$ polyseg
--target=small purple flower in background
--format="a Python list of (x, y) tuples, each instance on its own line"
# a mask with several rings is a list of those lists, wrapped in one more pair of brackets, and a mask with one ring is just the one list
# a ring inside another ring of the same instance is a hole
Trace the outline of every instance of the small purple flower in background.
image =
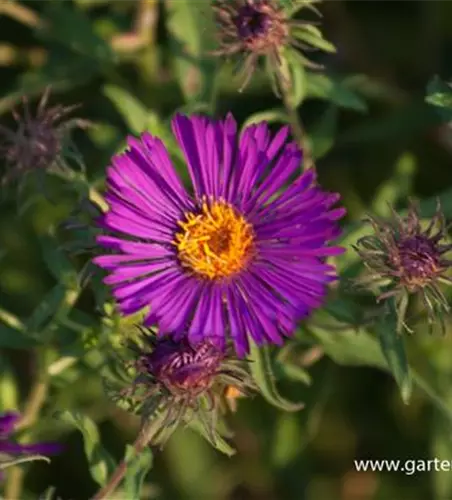
[[(355, 248), (370, 273), (359, 281), (377, 292), (380, 301), (394, 296), (400, 318), (399, 323), (411, 331), (404, 322), (409, 295), (419, 294), (427, 311), (430, 324), (433, 325), (438, 318), (442, 320), (442, 313), (449, 311), (449, 305), (440, 288), (440, 284), (452, 284), (452, 279), (445, 275), (450, 271), (452, 264), (444, 255), (452, 249), (452, 245), (442, 242), (447, 236), (446, 223), (439, 204), (436, 213), (426, 228), (422, 227), (416, 204), (411, 201), (406, 217), (401, 217), (393, 209), (393, 219), (387, 222), (369, 216), (370, 222), (374, 228), (375, 234), (361, 238)], [(443, 327), (443, 321), (439, 321)]]
[(67, 155), (77, 161), (78, 155), (68, 141), (70, 131), (75, 128), (85, 128), (89, 125), (88, 121), (77, 118), (68, 118), (69, 114), (79, 106), (65, 107), (59, 104), (52, 107), (47, 106), (50, 93), (49, 87), (43, 94), (38, 105), (35, 115), (31, 113), (28, 104), (27, 97), (23, 98), (24, 108), (23, 116), (13, 111), (13, 116), (17, 124), (17, 129), (14, 131), (0, 125), (0, 158), (5, 162), (6, 170), (1, 179), (1, 183), (5, 184), (13, 180), (22, 180), (23, 175), (33, 172), (53, 171), (58, 172), (71, 172), (65, 159)]
[(245, 368), (245, 362), (237, 359), (230, 349), (222, 350), (208, 340), (204, 340), (195, 345), (190, 344), (185, 338), (177, 341), (169, 337), (158, 337), (146, 331), (137, 342), (129, 341), (128, 346), (135, 358), (127, 366), (134, 369), (134, 378), (131, 384), (123, 391), (116, 391), (110, 387), (110, 393), (116, 400), (128, 402), (127, 408), (141, 414), (144, 420), (155, 416), (155, 412), (161, 411), (165, 412), (158, 438), (153, 442), (164, 442), (181, 421), (189, 422), (194, 418), (198, 418), (214, 442), (215, 440), (216, 419), (222, 404), (226, 403), (225, 396), (226, 390), (233, 388), (243, 396), (256, 388)]
[(271, 343), (281, 345), (284, 337), (294, 333), (297, 322), (323, 304), (328, 284), (335, 279), (335, 268), (325, 263), (325, 257), (343, 252), (341, 248), (327, 246), (341, 232), (337, 222), (346, 210), (333, 207), (340, 195), (324, 192), (316, 183), (313, 169), (299, 175), (302, 153), (295, 142), (287, 142), (289, 127), (283, 127), (273, 138), (266, 123), (249, 126), (239, 136), (236, 122), (230, 114), (223, 122), (198, 116), (189, 117), (178, 115), (173, 121), (173, 131), (184, 154), (194, 188), (194, 195), (187, 193), (175, 171), (165, 147), (159, 139), (145, 132), (140, 139), (128, 138), (129, 150), (113, 158), (113, 165), (108, 169), (106, 199), (111, 208), (98, 222), (109, 234), (97, 237), (97, 242), (111, 252), (95, 258), (94, 262), (108, 271), (105, 283), (111, 286), (122, 313), (128, 315), (150, 306), (145, 322), (148, 326), (157, 324), (162, 334), (169, 333), (177, 340), (186, 336), (193, 346), (206, 339), (223, 349), (227, 337), (231, 338), (239, 357), (249, 353), (249, 336), (258, 344)]
[[(42, 455), (44, 456), (57, 454), (62, 451), (62, 447), (59, 443), (46, 442), (31, 444), (20, 444), (11, 439), (11, 435), (14, 433), (15, 427), (18, 423), (21, 417), (20, 413), (11, 411), (0, 414), (0, 455), (6, 456), (8, 460), (33, 455)], [(0, 462), (4, 461), (0, 458)]]
[[(240, 90), (244, 89), (249, 82), (260, 58), (265, 57), (273, 76), (274, 90), (278, 95), (281, 85), (290, 86), (287, 73), (283, 70), (285, 50), (292, 48), (306, 50), (312, 49), (311, 43), (318, 44), (324, 50), (334, 51), (334, 47), (323, 40), (320, 32), (313, 24), (292, 19), (280, 3), (274, 0), (213, 0), (212, 5), (217, 26), (217, 35), (219, 47), (213, 54), (220, 56), (238, 56), (243, 64), (241, 71), (241, 78), (243, 82)], [(298, 62), (304, 66), (317, 68), (320, 67), (310, 61), (300, 52), (296, 51)], [(318, 14), (311, 1), (307, 0), (294, 11), (306, 6)]]

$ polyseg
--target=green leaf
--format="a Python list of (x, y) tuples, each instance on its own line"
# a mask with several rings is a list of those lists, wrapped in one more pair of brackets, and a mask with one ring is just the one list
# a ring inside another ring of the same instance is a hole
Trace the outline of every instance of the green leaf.
[(438, 108), (441, 115), (444, 119), (448, 121), (452, 120), (452, 85), (444, 82), (436, 75), (428, 84), (426, 102)]
[(297, 39), (325, 52), (333, 53), (337, 52), (335, 46), (324, 38), (322, 33), (317, 26), (310, 24), (305, 24), (305, 25), (296, 27), (291, 30), (291, 34)]
[(299, 411), (304, 407), (304, 403), (295, 403), (287, 400), (280, 395), (276, 387), (270, 355), (268, 346), (258, 346), (252, 341), (250, 351), (250, 358), (252, 361), (250, 364), (251, 373), (256, 383), (265, 399), (276, 407), (285, 411)]
[(93, 59), (102, 65), (110, 64), (116, 61), (115, 54), (107, 42), (97, 35), (89, 18), (82, 12), (78, 9), (71, 8), (69, 4), (65, 4), (58, 2), (47, 2), (45, 7), (44, 14), (45, 20), (44, 27), (37, 31), (42, 37), (55, 40), (88, 59)]
[(367, 109), (367, 104), (359, 95), (349, 88), (347, 86), (344, 82), (336, 78), (323, 74), (308, 72), (306, 72), (306, 82), (307, 86), (306, 95), (312, 98), (317, 98), (327, 100), (335, 104), (340, 107), (351, 109), (356, 111), (365, 112)]
[(295, 382), (300, 382), (308, 386), (312, 384), (312, 378), (308, 372), (308, 371), (303, 368), (302, 367), (292, 363), (285, 363), (280, 365), (279, 369), (282, 373), (284, 377)]
[(212, 57), (208, 58), (208, 54), (213, 48), (213, 23), (211, 11), (207, 3), (203, 9), (199, 3), (189, 0), (179, 0), (167, 2), (168, 18), (168, 28), (174, 56), (174, 63), (178, 81), (187, 102), (200, 101), (212, 104), (215, 82), (215, 63)]
[[(291, 106), (294, 109), (298, 108), (301, 104), (306, 96), (307, 85), (306, 78), (306, 72), (304, 66), (304, 61), (300, 60), (300, 53), (290, 49), (285, 51), (280, 70), (285, 79), (290, 81), (290, 86), (288, 98)], [(273, 72), (272, 65), (269, 61), (268, 70), (271, 76)]]
[(310, 325), (310, 329), (323, 347), (325, 351), (333, 360), (339, 364), (349, 366), (371, 366), (376, 368), (387, 369), (387, 363), (378, 343), (374, 338), (362, 330), (357, 331), (353, 330), (335, 331), (331, 329), (316, 326), (315, 320)]
[(330, 105), (320, 118), (314, 125), (309, 132), (312, 153), (315, 159), (318, 159), (326, 155), (334, 145), (336, 136), (338, 116), (338, 108), (334, 105)]
[(145, 477), (148, 472), (152, 467), (153, 463), (153, 455), (150, 447), (147, 447), (136, 456), (134, 447), (130, 445), (127, 445), (126, 450), (125, 459), (128, 465), (127, 468), (127, 472), (125, 476), (124, 491), (126, 497), (132, 500), (142, 498), (141, 491)]
[(49, 321), (53, 318), (59, 309), (65, 298), (66, 292), (65, 285), (57, 284), (46, 294), (40, 304), (36, 308), (26, 322), (28, 331), (34, 334), (38, 333), (45, 325)]
[(127, 124), (132, 133), (139, 134), (144, 131), (152, 129), (152, 134), (159, 135), (159, 130), (162, 126), (158, 117), (154, 112), (146, 108), (146, 106), (126, 90), (120, 87), (113, 85), (106, 85), (104, 88), (104, 93), (113, 103)]
[(83, 435), (85, 452), (88, 462), (91, 475), (96, 482), (101, 486), (105, 485), (109, 477), (115, 469), (115, 462), (108, 452), (102, 446), (99, 433), (96, 424), (88, 417), (76, 412), (65, 410), (56, 413), (54, 417), (79, 429)]
[(275, 375), (278, 379), (285, 378), (297, 382), (301, 382), (306, 385), (311, 385), (312, 379), (307, 370), (300, 365), (300, 360), (301, 354), (294, 343), (288, 342), (278, 351), (275, 362)]
[(56, 239), (49, 235), (42, 235), (40, 238), (40, 243), (44, 260), (50, 272), (59, 283), (62, 283), (69, 287), (73, 287), (77, 283), (78, 279), (77, 271), (60, 247), (59, 243)]
[(397, 331), (398, 321), (397, 313), (393, 300), (388, 301), (390, 309), (386, 315), (378, 322), (375, 328), (380, 342), (381, 349), (385, 357), (390, 370), (399, 387), (401, 396), (403, 401), (408, 405), (412, 391), (412, 381), (405, 349), (403, 336)]
[(29, 349), (38, 345), (38, 341), (32, 337), (28, 336), (23, 332), (19, 330), (0, 324), (0, 347), (14, 349)]
[[(390, 373), (390, 368), (378, 342), (374, 337), (364, 330), (357, 332), (355, 330), (335, 331), (331, 328), (323, 328), (316, 327), (314, 321), (310, 326), (310, 330), (329, 356), (339, 364), (347, 366), (368, 366), (380, 369)], [(452, 423), (452, 410), (445, 402), (432, 382), (428, 380), (412, 368), (410, 370), (413, 384), (423, 392), (434, 406)]]
[(420, 134), (434, 126), (440, 124), (442, 120), (429, 105), (422, 101), (413, 101), (405, 105), (400, 106), (393, 111), (385, 114), (380, 118), (373, 117), (347, 130), (338, 137), (338, 144), (345, 146), (359, 144), (361, 147), (366, 145), (370, 142), (385, 141), (393, 141), (395, 136), (400, 141), (410, 139)]
[(362, 307), (358, 304), (347, 299), (341, 296), (337, 296), (339, 297), (330, 299), (324, 307), (324, 311), (330, 315), (336, 320), (340, 323), (349, 324), (350, 326), (359, 324), (362, 320)]
[(199, 434), (205, 439), (213, 446), (219, 451), (230, 457), (235, 455), (236, 451), (227, 441), (216, 432), (215, 435), (215, 440), (206, 429), (205, 425), (198, 418), (197, 417), (189, 422), (188, 426)]
[(104, 88), (104, 93), (113, 103), (125, 121), (132, 132), (138, 134), (142, 133), (146, 127), (148, 119), (148, 111), (144, 104), (142, 103), (127, 91), (120, 87), (113, 85), (106, 85)]
[(286, 9), (294, 8), (293, 7), (293, 0), (279, 0), (282, 7)]

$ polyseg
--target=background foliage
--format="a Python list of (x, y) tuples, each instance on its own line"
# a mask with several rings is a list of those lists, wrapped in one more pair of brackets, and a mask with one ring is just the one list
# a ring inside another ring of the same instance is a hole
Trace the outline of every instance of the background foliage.
[[(426, 459), (434, 457), (452, 459), (452, 369), (450, 317), (446, 337), (428, 336), (422, 320), (404, 345), (387, 327), (372, 332), (361, 326), (369, 298), (355, 294), (331, 302), (308, 328), (301, 327), (291, 348), (271, 357), (280, 392), (292, 401), (304, 401), (305, 410), (285, 414), (260, 397), (240, 401), (233, 419), (235, 456), (227, 458), (190, 430), (176, 432), (163, 452), (154, 453), (152, 469), (147, 476), (142, 497), (177, 500), (287, 499), (326, 500), (447, 500), (452, 498), (451, 473), (355, 473), (352, 459)], [(295, 96), (324, 187), (341, 192), (348, 214), (343, 242), (349, 249), (366, 230), (359, 222), (367, 211), (387, 216), (389, 201), (403, 212), (409, 196), (420, 197), (423, 217), (433, 216), (436, 196), (440, 195), (445, 215), (452, 218), (452, 145), (450, 88), (444, 82), (452, 79), (452, 2), (339, 1), (321, 3), (321, 30), (338, 52), (311, 55), (326, 71), (295, 73)], [(273, 96), (264, 73), (258, 73), (244, 93), (239, 94), (230, 68), (202, 55), (214, 46), (207, 2), (186, 0), (134, 2), (118, 0), (29, 1), (17, 4), (0, 0), (0, 110), (2, 122), (10, 122), (9, 113), (25, 93), (33, 99), (51, 84), (53, 102), (83, 104), (76, 114), (93, 122), (91, 129), (73, 135), (87, 168), (89, 184), (101, 188), (104, 170), (112, 154), (123, 147), (125, 135), (147, 129), (167, 140), (172, 153), (177, 155), (168, 133), (168, 121), (175, 110), (212, 112), (220, 116), (231, 110), (242, 124), (261, 119), (286, 121), (280, 102)], [(48, 464), (37, 462), (27, 469), (25, 498), (36, 498), (52, 485), (60, 499), (85, 499), (94, 493), (136, 435), (139, 421), (106, 401), (97, 371), (102, 363), (101, 340), (118, 334), (118, 321), (108, 304), (102, 312), (106, 290), (96, 283), (87, 291), (81, 289), (77, 274), (85, 261), (83, 256), (67, 257), (60, 250), (61, 243), (71, 243), (60, 225), (72, 214), (77, 195), (64, 189), (60, 178), (47, 178), (48, 198), (30, 185), (20, 199), (3, 198), (0, 207), (0, 410), (22, 407), (43, 364), (51, 384), (42, 413), (33, 428), (33, 437), (62, 440), (67, 450)], [(343, 277), (354, 277), (359, 269), (358, 256), (351, 250), (337, 260)], [(124, 486), (122, 494), (134, 498), (138, 479), (151, 464), (146, 456)], [(313, 366), (303, 355), (309, 346), (317, 346), (313, 353), (320, 358)], [(53, 348), (42, 350), (43, 339)], [(281, 397), (270, 392), (268, 399)], [(78, 237), (91, 237), (82, 231)]]

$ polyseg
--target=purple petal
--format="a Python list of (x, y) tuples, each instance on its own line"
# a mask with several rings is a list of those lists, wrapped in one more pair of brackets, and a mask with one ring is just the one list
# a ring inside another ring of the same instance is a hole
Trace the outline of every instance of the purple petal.
[(9, 411), (0, 416), (0, 438), (7, 436), (13, 432), (16, 424), (19, 420), (21, 416), (19, 412)]

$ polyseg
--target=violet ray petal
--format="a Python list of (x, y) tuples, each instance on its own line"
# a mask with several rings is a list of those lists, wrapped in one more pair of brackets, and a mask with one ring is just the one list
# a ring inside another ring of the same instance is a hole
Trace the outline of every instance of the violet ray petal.
[(179, 193), (173, 189), (166, 179), (156, 168), (151, 153), (145, 145), (139, 140), (133, 137), (128, 137), (128, 143), (130, 150), (126, 153), (127, 157), (130, 161), (128, 166), (131, 173), (134, 175), (135, 179), (143, 183), (139, 185), (140, 189), (148, 191), (152, 190), (155, 196), (167, 202), (170, 206), (174, 206), (177, 210), (186, 207), (186, 199), (181, 199)]
[(209, 306), (210, 302), (211, 290), (211, 284), (205, 284), (201, 292), (201, 295), (199, 301), (195, 310), (192, 322), (188, 330), (188, 339), (190, 343), (194, 343), (198, 342), (205, 337), (209, 337), (209, 331), (205, 336), (204, 329), (205, 319), (208, 313)]
[(0, 437), (8, 436), (10, 434), (14, 431), (14, 428), (21, 416), (19, 412), (11, 411), (3, 413), (0, 417)]
[(172, 129), (177, 141), (183, 152), (194, 188), (194, 193), (199, 200), (205, 192), (202, 176), (202, 169), (200, 164), (201, 160), (200, 159), (193, 125), (190, 119), (185, 116), (178, 114), (172, 121)]
[(166, 148), (161, 140), (152, 136), (148, 132), (144, 132), (141, 139), (148, 149), (151, 157), (154, 156), (155, 160), (153, 163), (155, 168), (163, 174), (175, 193), (177, 194), (181, 203), (187, 203), (188, 199), (188, 194), (183, 185), (180, 178), (177, 173), (170, 158)]
[(101, 235), (96, 238), (97, 243), (101, 245), (132, 256), (137, 256), (144, 259), (146, 256), (151, 259), (169, 257), (174, 255), (174, 250), (158, 244), (125, 240), (111, 236)]
[(249, 351), (249, 344), (244, 325), (236, 299), (236, 291), (234, 285), (231, 284), (226, 287), (226, 303), (229, 319), (230, 336), (231, 338), (238, 356), (241, 357), (245, 356)]
[(226, 201), (231, 201), (229, 194), (230, 187), (233, 183), (232, 179), (233, 175), (234, 164), (236, 153), (237, 131), (237, 125), (232, 115), (233, 114), (228, 114), (224, 122), (223, 131), (223, 154), (222, 159), (223, 173), (223, 177), (219, 192), (220, 196), (224, 197)]

